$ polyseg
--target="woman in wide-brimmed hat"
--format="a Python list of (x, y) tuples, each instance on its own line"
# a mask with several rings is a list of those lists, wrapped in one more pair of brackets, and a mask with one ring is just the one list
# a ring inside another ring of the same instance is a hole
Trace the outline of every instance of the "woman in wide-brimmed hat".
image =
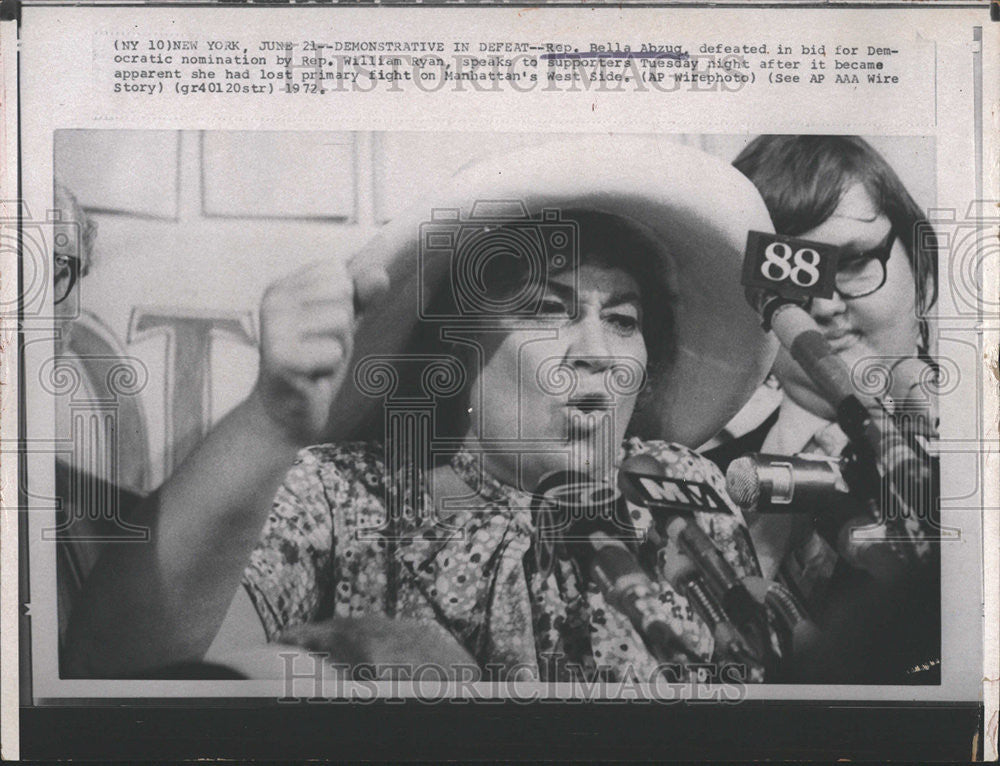
[[(321, 644), (338, 661), (476, 662), (481, 668), (515, 668), (541, 680), (655, 668), (655, 661), (628, 620), (609, 607), (573, 558), (543, 556), (529, 493), (545, 473), (571, 467), (610, 481), (620, 460), (643, 452), (657, 459), (668, 476), (708, 482), (724, 496), (724, 482), (716, 468), (693, 452), (739, 409), (767, 373), (776, 349), (743, 299), (739, 275), (747, 229), (771, 229), (760, 195), (735, 170), (698, 151), (641, 138), (617, 137), (548, 144), (466, 167), (439, 194), (391, 223), (346, 265), (330, 260), (294, 274), (268, 289), (261, 307), (261, 372), (253, 394), (218, 426), (159, 491), (152, 546), (123, 546), (102, 561), (71, 627), (68, 656), (73, 673), (126, 673), (184, 659), (221, 659), (266, 640)], [(735, 508), (733, 514), (696, 514), (697, 521), (741, 575), (758, 571)], [(713, 654), (710, 631), (661, 576), (657, 607), (698, 657)]]

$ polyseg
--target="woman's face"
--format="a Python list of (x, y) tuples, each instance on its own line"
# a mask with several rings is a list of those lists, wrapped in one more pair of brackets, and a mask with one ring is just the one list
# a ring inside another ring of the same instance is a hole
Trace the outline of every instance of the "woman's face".
[(585, 261), (577, 272), (567, 271), (549, 277), (539, 315), (528, 320), (507, 319), (494, 341), (484, 337), (485, 363), (472, 388), (470, 441), (485, 447), (494, 439), (514, 443), (515, 449), (490, 454), (487, 460), (492, 474), (507, 482), (530, 490), (545, 473), (574, 466), (600, 477), (613, 466), (645, 376), (647, 349), (642, 333), (642, 310), (639, 285), (626, 270)]
[[(836, 292), (831, 299), (813, 299), (810, 312), (833, 348), (854, 373), (868, 364), (885, 365), (885, 356), (913, 356), (919, 341), (919, 326), (915, 308), (916, 296), (914, 276), (904, 247), (897, 238), (886, 263), (886, 282), (880, 289), (868, 296), (846, 299)], [(841, 246), (860, 251), (876, 248), (886, 240), (891, 228), (890, 221), (877, 207), (862, 185), (856, 184), (847, 190), (833, 214), (819, 226), (801, 234), (801, 238)], [(788, 395), (807, 410), (832, 420), (833, 410), (815, 388), (807, 375), (782, 347), (775, 364), (774, 371)]]

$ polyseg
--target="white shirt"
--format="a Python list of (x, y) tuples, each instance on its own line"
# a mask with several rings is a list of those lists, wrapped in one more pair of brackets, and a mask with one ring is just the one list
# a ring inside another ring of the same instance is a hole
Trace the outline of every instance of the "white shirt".
[[(847, 437), (834, 423), (807, 410), (786, 395), (782, 399), (777, 420), (764, 439), (761, 450), (765, 453), (788, 455), (804, 452), (823, 452), (827, 454), (839, 454), (847, 442)], [(782, 514), (754, 515), (749, 524), (764, 577), (773, 579), (783, 561), (793, 546), (793, 534), (800, 530), (806, 518)], [(811, 582), (815, 578), (829, 576), (837, 554), (820, 538), (814, 534), (799, 547), (804, 570), (811, 570), (807, 576)]]
[(777, 420), (766, 436), (761, 449), (765, 453), (789, 455), (803, 452), (819, 431), (831, 426), (832, 422), (807, 410), (786, 395), (782, 399)]

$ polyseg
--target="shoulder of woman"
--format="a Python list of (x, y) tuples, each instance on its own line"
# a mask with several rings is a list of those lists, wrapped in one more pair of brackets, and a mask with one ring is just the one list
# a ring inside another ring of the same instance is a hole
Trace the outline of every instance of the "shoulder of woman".
[(379, 442), (346, 442), (314, 445), (301, 449), (289, 474), (307, 474), (318, 477), (324, 485), (345, 482), (377, 486), (384, 482), (385, 467), (384, 450)]
[(310, 462), (324, 464), (347, 465), (369, 462), (383, 463), (384, 450), (381, 442), (371, 441), (359, 441), (355, 442), (328, 443), (312, 445), (304, 448), (297, 454), (297, 462)]
[(701, 512), (695, 514), (704, 530), (713, 537), (731, 535), (734, 525), (738, 526), (746, 524), (742, 511), (727, 495), (725, 477), (717, 465), (708, 458), (686, 446), (661, 440), (642, 440), (634, 438), (626, 441), (625, 448), (625, 458), (640, 454), (647, 454), (653, 457), (660, 463), (667, 478), (707, 484), (722, 501), (729, 513)]
[(626, 440), (624, 447), (625, 459), (640, 454), (649, 455), (656, 459), (664, 468), (669, 477), (688, 479), (694, 481), (710, 481), (712, 476), (721, 477), (721, 473), (714, 463), (693, 449), (680, 444), (657, 439), (645, 440), (634, 437)]

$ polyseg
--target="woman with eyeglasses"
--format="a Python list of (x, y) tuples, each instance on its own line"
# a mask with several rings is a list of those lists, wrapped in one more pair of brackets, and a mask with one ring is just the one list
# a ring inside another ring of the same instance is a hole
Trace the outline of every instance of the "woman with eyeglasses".
[[(868, 143), (856, 136), (803, 136), (763, 135), (750, 142), (732, 164), (758, 187), (778, 233), (841, 247), (833, 296), (813, 299), (807, 308), (830, 344), (859, 381), (867, 369), (882, 368), (917, 357), (927, 360), (929, 337), (926, 315), (937, 296), (937, 243), (923, 213), (888, 163)], [(832, 407), (787, 350), (781, 348), (772, 371), (781, 388), (780, 406), (754, 430), (707, 453), (724, 469), (737, 456), (756, 451), (773, 454), (820, 453), (839, 455), (848, 441), (835, 421)], [(771, 514), (758, 516), (750, 524), (765, 577), (780, 576), (794, 584), (814, 611), (821, 614), (846, 591), (872, 592), (864, 582), (846, 584), (857, 572), (844, 573), (845, 565), (805, 518)], [(885, 662), (864, 660), (858, 674), (891, 673)], [(887, 640), (870, 621), (861, 620), (858, 629)], [(912, 649), (913, 663), (924, 664), (926, 649)], [(934, 619), (929, 603), (919, 619)], [(848, 610), (860, 614), (860, 604)]]

